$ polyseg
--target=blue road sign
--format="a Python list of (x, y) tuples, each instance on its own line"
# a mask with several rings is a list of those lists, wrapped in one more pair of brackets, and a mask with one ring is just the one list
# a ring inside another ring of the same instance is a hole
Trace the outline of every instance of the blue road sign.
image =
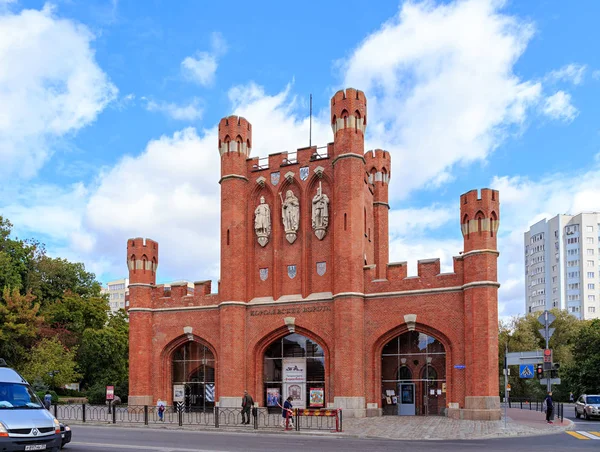
[(532, 364), (528, 364), (524, 365), (520, 365), (519, 374), (520, 378), (530, 379), (534, 378), (534, 365)]
[(461, 365), (463, 364), (459, 365), (455, 365), (454, 368), (457, 369), (465, 369), (465, 365)]

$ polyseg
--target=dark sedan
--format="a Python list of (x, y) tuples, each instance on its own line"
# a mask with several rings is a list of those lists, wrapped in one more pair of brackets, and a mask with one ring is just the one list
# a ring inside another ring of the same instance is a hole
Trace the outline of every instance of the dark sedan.
[(71, 428), (67, 425), (61, 422), (60, 424), (60, 428), (62, 440), (61, 448), (64, 448), (65, 445), (71, 441), (72, 433)]

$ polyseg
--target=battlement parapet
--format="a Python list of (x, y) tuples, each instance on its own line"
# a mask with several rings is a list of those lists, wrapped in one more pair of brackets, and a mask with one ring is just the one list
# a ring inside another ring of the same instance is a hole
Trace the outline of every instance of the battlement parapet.
[(337, 91), (331, 99), (331, 122), (334, 135), (339, 131), (346, 129), (360, 131), (364, 134), (366, 129), (367, 101), (365, 94), (361, 91), (353, 88)]
[[(277, 185), (278, 181), (283, 181), (285, 174), (291, 171), (298, 180), (307, 180), (300, 177), (300, 168), (307, 168), (310, 176), (319, 166), (327, 168), (330, 154), (333, 143), (319, 147), (315, 146), (300, 148), (294, 152), (290, 152), (284, 151), (276, 153), (270, 154), (266, 157), (259, 158), (257, 157), (248, 158), (246, 162), (248, 173), (254, 173), (253, 180), (257, 177), (261, 176)], [(274, 173), (273, 178), (267, 173)], [(278, 177), (276, 172), (280, 172)], [(260, 183), (265, 181), (256, 181)], [(263, 174), (255, 175), (262, 172)]]
[(441, 273), (440, 259), (426, 259), (417, 261), (418, 274), (415, 276), (407, 276), (407, 262), (392, 262), (387, 265), (385, 278), (376, 278), (376, 266), (371, 265), (364, 267), (365, 284), (365, 293), (374, 293), (397, 292), (417, 290), (442, 289), (448, 287), (461, 287), (464, 283), (464, 272), (463, 259), (460, 255), (453, 258), (453, 272), (445, 273)]
[(247, 157), (250, 154), (252, 146), (252, 125), (243, 117), (233, 115), (220, 120), (218, 128), (218, 145), (221, 156), (230, 153), (239, 153)]
[(169, 308), (218, 305), (219, 299), (219, 294), (211, 294), (211, 280), (195, 282), (193, 288), (189, 286), (187, 282), (180, 282), (169, 285), (162, 284), (152, 287), (152, 304), (153, 308)]
[[(470, 234), (477, 232), (480, 233), (486, 232), (493, 236), (497, 233), (499, 226), (499, 191), (486, 188), (480, 190), (472, 190), (460, 196), (460, 211), (461, 231), (464, 237), (468, 238)], [(481, 243), (476, 245), (482, 247), (487, 247)], [(465, 251), (468, 249), (473, 249), (466, 246)]]
[(368, 150), (364, 155), (365, 161), (365, 169), (368, 176), (368, 182), (371, 184), (378, 182), (388, 185), (391, 177), (391, 157), (389, 152), (381, 149)]

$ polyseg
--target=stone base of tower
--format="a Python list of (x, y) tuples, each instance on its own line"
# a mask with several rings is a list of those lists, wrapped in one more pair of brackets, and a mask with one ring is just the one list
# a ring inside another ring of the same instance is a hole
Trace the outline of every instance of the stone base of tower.
[(465, 409), (453, 408), (448, 408), (448, 417), (455, 419), (474, 420), (501, 420), (500, 396), (467, 396), (465, 399)]
[(128, 405), (131, 406), (146, 406), (144, 405), (152, 406), (154, 405), (153, 398), (153, 396), (151, 395), (131, 396), (131, 394), (128, 398)]
[(359, 418), (366, 417), (365, 398), (363, 397), (340, 397), (336, 396), (334, 399), (334, 404), (335, 408), (342, 408), (343, 418)]
[(242, 395), (239, 396), (221, 396), (219, 399), (219, 407), (236, 408), (241, 408)]

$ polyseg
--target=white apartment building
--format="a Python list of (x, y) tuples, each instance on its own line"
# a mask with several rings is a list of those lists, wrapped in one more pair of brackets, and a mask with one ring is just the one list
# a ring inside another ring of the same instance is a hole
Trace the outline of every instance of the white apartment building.
[(108, 294), (109, 306), (111, 314), (116, 312), (120, 309), (126, 309), (126, 301), (128, 293), (129, 280), (127, 277), (122, 279), (115, 280), (107, 283), (107, 288), (102, 287), (102, 293)]
[(564, 309), (579, 319), (591, 319), (600, 317), (599, 296), (600, 290), (600, 212), (574, 215), (558, 215), (548, 220), (544, 219), (533, 225), (524, 235), (525, 257), (525, 277), (526, 313), (535, 312), (542, 312), (547, 309), (557, 308)]

